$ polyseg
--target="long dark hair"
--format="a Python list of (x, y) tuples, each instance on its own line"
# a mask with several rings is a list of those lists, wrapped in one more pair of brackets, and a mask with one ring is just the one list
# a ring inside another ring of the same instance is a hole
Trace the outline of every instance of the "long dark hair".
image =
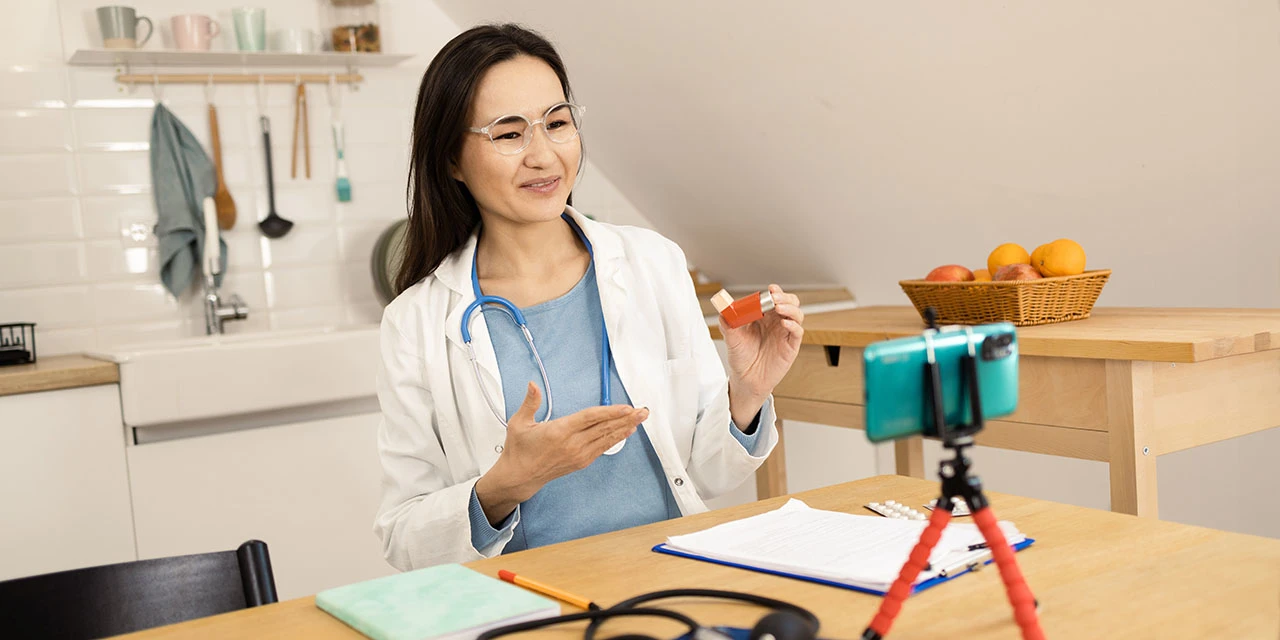
[(483, 74), (492, 66), (523, 54), (538, 58), (548, 64), (558, 77), (566, 99), (572, 102), (572, 94), (563, 62), (551, 43), (539, 34), (516, 24), (479, 25), (458, 35), (443, 47), (426, 70), (419, 89), (413, 131), (407, 197), (409, 211), (403, 256), (396, 279), (396, 294), (401, 293), (434, 271), (447, 256), (465, 243), (480, 221), (480, 214), (474, 198), (465, 185), (450, 176), (450, 164), (459, 154), (473, 96)]

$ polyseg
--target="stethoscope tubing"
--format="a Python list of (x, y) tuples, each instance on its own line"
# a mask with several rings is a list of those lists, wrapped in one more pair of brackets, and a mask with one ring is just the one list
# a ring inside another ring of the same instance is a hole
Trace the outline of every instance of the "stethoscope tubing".
[[(553, 397), (546, 368), (537, 350), (533, 336), (528, 327), (523, 314), (515, 304), (505, 298), (498, 296), (483, 295), (480, 289), (477, 266), (478, 245), (474, 254), (471, 273), (473, 288), (476, 298), (464, 311), (461, 332), (482, 396), (496, 419), (506, 428), (508, 424), (505, 413), (494, 401), (485, 386), (472, 340), (471, 326), (477, 309), (483, 310), (485, 305), (495, 306), (507, 314), (520, 328), (540, 372), (547, 401), (547, 411), (541, 423), (549, 421), (553, 418)], [(610, 377), (612, 360), (607, 326), (602, 317), (601, 326), (601, 406), (612, 405)], [(594, 253), (592, 245), (581, 228), (566, 213), (562, 215), (585, 245), (594, 264)], [(615, 453), (622, 447), (620, 443), (606, 453)]]

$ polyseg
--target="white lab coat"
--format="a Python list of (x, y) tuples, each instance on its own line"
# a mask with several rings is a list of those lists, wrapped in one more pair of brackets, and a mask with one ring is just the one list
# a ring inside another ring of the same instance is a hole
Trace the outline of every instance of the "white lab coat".
[[(469, 505), (474, 483), (496, 462), (505, 440), (505, 429), (485, 403), (461, 336), (464, 309), (475, 299), (469, 275), (477, 237), (474, 232), (467, 243), (444, 260), (434, 273), (398, 296), (385, 310), (381, 330), (381, 365), (376, 386), (384, 418), (377, 439), (383, 473), (382, 500), (375, 524), (387, 561), (401, 570), (476, 560), (499, 553), (506, 540), (482, 552), (471, 544)], [(617, 371), (634, 405), (651, 409), (645, 427), (682, 515), (708, 510), (703, 500), (733, 490), (752, 475), (779, 441), (771, 401), (760, 421), (759, 457), (750, 455), (731, 433), (726, 372), (707, 329), (680, 247), (653, 231), (595, 222), (567, 209), (592, 243), (601, 303)], [(500, 373), (482, 314), (472, 325), (473, 343), (488, 391), (503, 407)]]

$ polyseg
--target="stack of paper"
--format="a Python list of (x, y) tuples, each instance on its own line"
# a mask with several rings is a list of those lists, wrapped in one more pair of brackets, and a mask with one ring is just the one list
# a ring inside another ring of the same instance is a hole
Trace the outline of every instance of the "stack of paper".
[[(799, 500), (792, 499), (777, 510), (720, 525), (696, 533), (669, 537), (665, 546), (672, 551), (752, 568), (833, 582), (855, 588), (883, 592), (891, 586), (928, 522), (858, 515), (814, 509)], [(953, 520), (944, 531), (930, 558), (931, 568), (918, 576), (916, 584), (938, 577), (946, 570), (950, 576), (960, 572), (969, 563), (982, 561), (989, 553), (985, 550), (970, 551), (968, 546), (985, 542), (976, 525)], [(1010, 545), (1022, 543), (1026, 538), (1012, 523), (1001, 521), (999, 525)]]

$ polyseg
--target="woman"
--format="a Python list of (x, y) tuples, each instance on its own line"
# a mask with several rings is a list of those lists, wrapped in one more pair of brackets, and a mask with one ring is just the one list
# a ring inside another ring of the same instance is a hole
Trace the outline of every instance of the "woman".
[[(382, 503), (375, 525), (389, 563), (403, 570), (450, 562), (463, 562), (706, 510), (703, 499), (731, 490), (750, 477), (778, 441), (770, 393), (799, 353), (802, 316), (796, 297), (771, 286), (776, 312), (747, 327), (725, 331), (730, 369), (727, 377), (704, 322), (681, 249), (653, 231), (592, 222), (567, 205), (582, 163), (581, 108), (575, 105), (561, 58), (545, 39), (516, 25), (474, 27), (442, 48), (423, 76), (415, 118), (409, 188), (410, 214), (398, 296), (386, 309), (382, 325), (379, 397), (384, 417), (378, 443), (384, 474)], [(535, 342), (512, 320), (518, 310)], [(513, 304), (476, 302), (497, 295)]]

